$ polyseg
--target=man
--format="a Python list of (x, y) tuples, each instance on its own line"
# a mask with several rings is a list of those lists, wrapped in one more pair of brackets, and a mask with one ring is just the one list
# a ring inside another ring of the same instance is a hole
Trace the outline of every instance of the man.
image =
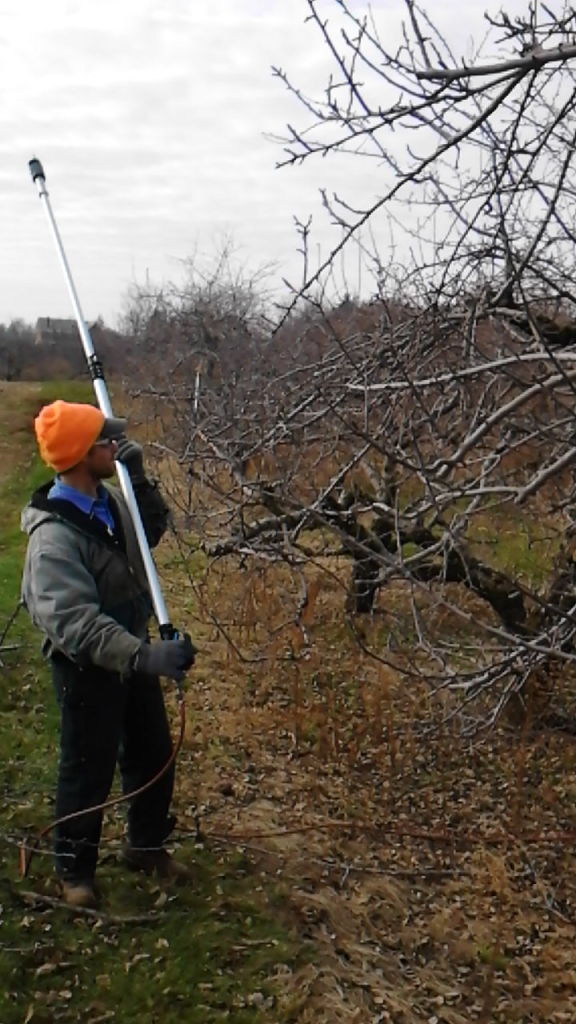
[[(145, 477), (141, 447), (125, 436), (126, 420), (107, 418), (94, 406), (58, 400), (42, 409), (34, 422), (41, 458), (56, 471), (56, 479), (35, 492), (22, 514), (22, 527), (29, 537), (22, 582), (22, 598), (34, 623), (44, 634), (43, 651), (49, 659), (61, 714), (60, 756), (55, 816), (59, 818), (102, 804), (108, 797), (118, 761), (124, 793), (134, 792), (155, 776), (169, 760), (172, 745), (158, 676), (162, 675), (180, 681), (195, 658), (190, 638), (148, 642), (147, 628), (152, 608), (146, 577), (129, 511), (120, 491), (101, 482), (115, 474), (115, 458), (123, 461), (129, 471), (149, 544), (156, 545), (167, 527), (168, 509), (156, 485)], [(175, 772), (168, 770), (158, 782), (130, 802), (128, 814), (128, 840), (123, 856), (129, 867), (177, 881), (189, 874), (162, 846), (176, 822), (169, 814)], [(97, 898), (94, 882), (103, 813), (96, 810), (55, 827), (55, 864), (64, 900), (74, 906), (95, 906)]]

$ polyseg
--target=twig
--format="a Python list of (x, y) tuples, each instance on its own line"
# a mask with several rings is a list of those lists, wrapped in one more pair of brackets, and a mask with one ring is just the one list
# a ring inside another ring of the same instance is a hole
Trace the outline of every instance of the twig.
[(105, 913), (95, 908), (79, 907), (72, 907), (61, 899), (33, 891), (19, 891), (18, 895), (26, 903), (33, 906), (42, 905), (65, 910), (75, 916), (82, 916), (102, 921), (107, 924), (120, 925), (148, 924), (156, 923), (166, 916), (155, 912), (139, 915), (113, 915)]

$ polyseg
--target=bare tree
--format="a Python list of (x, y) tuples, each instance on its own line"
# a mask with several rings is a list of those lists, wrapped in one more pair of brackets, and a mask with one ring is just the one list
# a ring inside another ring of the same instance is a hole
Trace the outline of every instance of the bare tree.
[[(494, 305), (528, 287), (547, 298), (574, 300), (569, 264), (573, 242), (570, 214), (572, 195), (570, 172), (574, 145), (574, 73), (576, 15), (569, 4), (555, 16), (544, 6), (529, 3), (527, 15), (512, 20), (504, 13), (486, 20), (492, 31), (483, 46), (497, 45), (507, 56), (485, 64), (480, 53), (472, 66), (459, 66), (448, 40), (444, 39), (424, 11), (411, 0), (405, 0), (406, 19), (398, 48), (389, 51), (370, 15), (360, 16), (343, 0), (327, 4), (308, 0), (309, 16), (333, 59), (334, 70), (321, 100), (305, 98), (280, 68), (274, 71), (301, 102), (311, 122), (300, 130), (291, 126), (283, 142), (286, 155), (280, 166), (338, 154), (376, 161), (380, 191), (366, 205), (323, 193), (329, 215), (344, 233), (319, 269), (309, 275), (302, 291), (307, 291), (333, 264), (337, 253), (370, 224), (386, 239), (380, 216), (385, 211), (395, 232), (403, 294), (430, 295), (437, 301), (460, 297), (466, 287), (475, 294), (482, 283), (500, 281), (491, 299)], [(369, 255), (377, 276), (386, 279), (390, 270), (377, 245)], [(334, 28), (321, 9), (338, 16)]]
[[(524, 17), (490, 16), (487, 47), (498, 44), (498, 55), (462, 66), (424, 11), (408, 0), (402, 40), (388, 50), (371, 15), (360, 16), (343, 0), (323, 6), (339, 16), (334, 30), (316, 0), (308, 0), (309, 17), (334, 61), (334, 71), (320, 101), (304, 97), (281, 69), (275, 72), (301, 101), (310, 124), (288, 129), (285, 164), (343, 153), (375, 159), (382, 191), (362, 207), (345, 197), (324, 195), (325, 205), (341, 236), (321, 268), (308, 273), (309, 224), (299, 224), (307, 280), (288, 300), (275, 335), (251, 331), (240, 358), (182, 416), (168, 443), (189, 469), (189, 491), (180, 498), (183, 513), (211, 558), (233, 557), (288, 566), (305, 588), (294, 615), (305, 605), (309, 567), (331, 574), (344, 556), (350, 566), (347, 609), (363, 653), (427, 682), (432, 691), (455, 695), (445, 714), (458, 715), (465, 732), (488, 726), (536, 678), (549, 677), (553, 665), (575, 663), (576, 581), (571, 549), (576, 361), (574, 313), (572, 205), (576, 93), (574, 74), (576, 15), (568, 4), (558, 13), (533, 3)], [(339, 252), (357, 240), (373, 273), (374, 291), (369, 300), (328, 301), (330, 273)], [(386, 612), (386, 639), (358, 628), (358, 615)], [(394, 231), (394, 262), (384, 257), (385, 228)]]

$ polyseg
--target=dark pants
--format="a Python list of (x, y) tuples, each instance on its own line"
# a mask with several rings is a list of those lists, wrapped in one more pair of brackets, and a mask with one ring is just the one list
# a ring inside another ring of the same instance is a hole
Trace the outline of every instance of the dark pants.
[[(56, 818), (105, 802), (109, 796), (117, 762), (120, 769), (123, 792), (130, 793), (147, 783), (167, 762), (173, 749), (159, 679), (136, 674), (122, 681), (119, 675), (94, 667), (81, 669), (59, 654), (52, 656), (52, 674), (61, 714), (60, 758), (56, 802)], [(64, 880), (91, 881), (95, 871), (102, 825), (102, 812), (94, 812), (61, 824), (55, 828), (56, 871)], [(128, 813), (128, 841), (132, 847), (160, 847), (175, 823), (169, 814), (174, 781), (173, 766), (157, 783), (130, 802)]]

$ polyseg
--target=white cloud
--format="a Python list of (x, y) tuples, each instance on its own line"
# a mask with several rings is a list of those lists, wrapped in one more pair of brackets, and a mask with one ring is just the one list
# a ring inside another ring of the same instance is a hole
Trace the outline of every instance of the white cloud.
[[(382, 173), (372, 161), (313, 161), (298, 168), (274, 169), (283, 152), (264, 138), (264, 132), (281, 133), (286, 121), (303, 122), (297, 104), (271, 72), (271, 65), (282, 65), (310, 94), (322, 88), (330, 60), (314, 26), (303, 24), (309, 8), (304, 0), (211, 0), (208, 4), (179, 0), (50, 0), (0, 0), (0, 322), (13, 316), (68, 315), (68, 299), (49, 234), (27, 173), (26, 162), (35, 154), (43, 160), (55, 212), (85, 312), (113, 321), (130, 279), (170, 277), (179, 261), (195, 251), (209, 251), (218, 235), (230, 233), (252, 266), (276, 260), (291, 278), (298, 274), (292, 218), (313, 211), (320, 227), (318, 187), (371, 196), (378, 192)], [(372, 2), (374, 18), (388, 38), (398, 33), (405, 6), (398, 0)], [(475, 0), (466, 4), (466, 25), (462, 17), (462, 48), (484, 5)], [(445, 0), (432, 11), (447, 27), (461, 5)], [(333, 0), (322, 0), (322, 10), (334, 17)], [(325, 252), (329, 249), (327, 227), (318, 235)], [(365, 10), (364, 2), (354, 0), (354, 9)]]

